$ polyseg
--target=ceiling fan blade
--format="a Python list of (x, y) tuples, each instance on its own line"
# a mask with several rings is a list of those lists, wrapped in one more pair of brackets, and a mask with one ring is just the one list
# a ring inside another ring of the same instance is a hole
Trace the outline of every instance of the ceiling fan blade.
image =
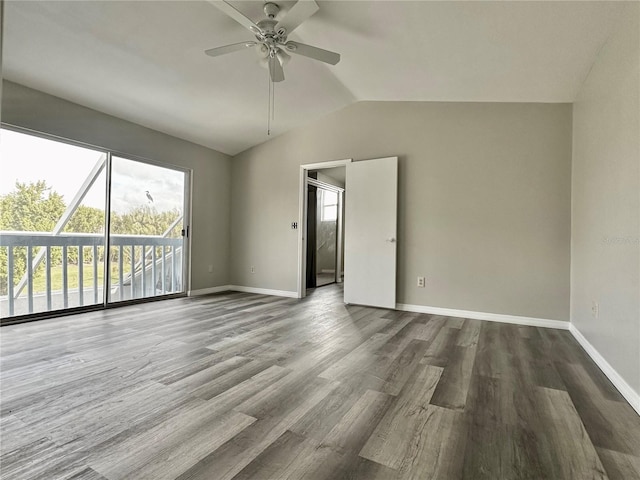
[(214, 57), (246, 49), (255, 46), (258, 42), (249, 41), (245, 41), (247, 42), (242, 42), (228, 45), (205, 50), (204, 54)]
[(216, 6), (220, 10), (227, 15), (232, 18), (240, 24), (254, 33), (260, 32), (259, 27), (250, 19), (230, 4), (225, 1), (221, 0), (209, 0), (212, 5)]
[(271, 57), (269, 60), (269, 69), (272, 82), (280, 82), (285, 80), (283, 68), (277, 58)]
[(287, 35), (289, 34), (307, 19), (317, 12), (319, 8), (317, 4), (314, 0), (298, 0), (288, 12), (284, 18), (275, 26), (275, 31), (278, 31), (281, 27), (285, 29)]
[(340, 54), (319, 48), (296, 42), (290, 41), (285, 44), (286, 51), (294, 54), (301, 55), (333, 65), (336, 65), (340, 60)]

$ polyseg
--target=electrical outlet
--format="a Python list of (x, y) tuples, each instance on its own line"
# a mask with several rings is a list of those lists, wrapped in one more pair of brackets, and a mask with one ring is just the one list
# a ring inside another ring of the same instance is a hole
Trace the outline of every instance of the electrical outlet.
[(418, 276), (417, 279), (417, 287), (424, 288), (425, 286), (425, 281), (426, 281), (424, 276)]
[(251, 266), (250, 268), (250, 272), (253, 274), (255, 274), (255, 266)]
[(594, 301), (593, 300), (591, 309), (592, 315), (593, 317), (597, 319), (599, 316), (599, 306), (598, 302)]
[(213, 273), (214, 269), (214, 266), (211, 264), (209, 264), (208, 268), (208, 272), (211, 273)]

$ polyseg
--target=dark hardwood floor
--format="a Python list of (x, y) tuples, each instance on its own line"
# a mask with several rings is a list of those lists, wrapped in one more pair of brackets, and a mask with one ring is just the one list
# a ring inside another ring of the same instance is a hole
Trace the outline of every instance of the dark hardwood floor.
[(318, 289), (303, 301), (239, 293), (166, 301), (1, 328), (1, 475), (3, 479), (182, 479), (547, 479), (640, 479), (640, 419), (567, 331), (547, 329), (343, 305), (339, 285)]

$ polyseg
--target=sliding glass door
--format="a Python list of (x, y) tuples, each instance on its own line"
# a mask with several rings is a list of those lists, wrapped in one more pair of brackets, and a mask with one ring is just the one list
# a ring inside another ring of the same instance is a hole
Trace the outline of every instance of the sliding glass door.
[(183, 277), (184, 253), (185, 172), (134, 161), (113, 156), (111, 180), (110, 254), (110, 278), (109, 301), (113, 302), (185, 292)]
[(70, 309), (185, 292), (186, 246), (184, 241), (188, 172), (113, 155), (108, 152), (64, 142), (51, 138), (3, 128), (0, 132), (0, 300), (0, 318), (4, 319)]
[(0, 174), (0, 317), (9, 317), (103, 303), (106, 170), (107, 155), (99, 151), (3, 129), (0, 132), (1, 159)]

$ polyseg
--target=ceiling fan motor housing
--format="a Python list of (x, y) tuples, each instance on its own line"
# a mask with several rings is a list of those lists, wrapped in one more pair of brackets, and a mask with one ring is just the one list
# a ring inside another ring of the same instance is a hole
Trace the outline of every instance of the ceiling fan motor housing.
[(266, 4), (265, 2), (263, 9), (265, 14), (268, 18), (273, 19), (276, 17), (280, 10), (280, 7), (276, 4), (271, 2), (267, 2)]
[(277, 21), (273, 19), (264, 19), (258, 22), (257, 21), (257, 25), (261, 30), (263, 35), (275, 35), (275, 28), (274, 28), (277, 23)]

